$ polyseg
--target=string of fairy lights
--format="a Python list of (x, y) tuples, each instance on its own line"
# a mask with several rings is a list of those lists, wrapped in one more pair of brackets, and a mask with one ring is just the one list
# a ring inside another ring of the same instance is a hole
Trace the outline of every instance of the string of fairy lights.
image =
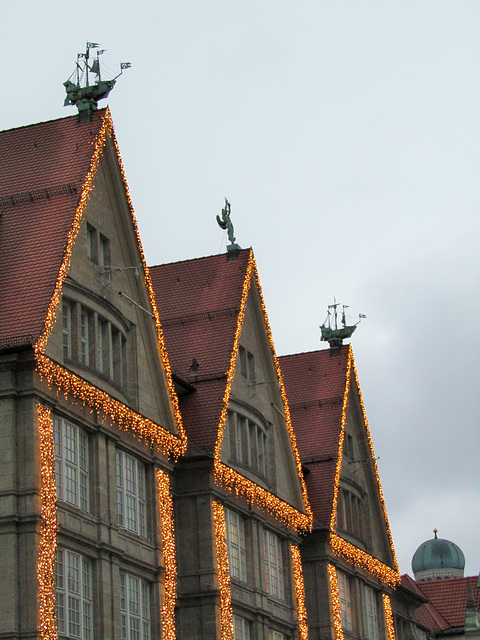
[(293, 572), (293, 578), (295, 595), (297, 603), (297, 616), (299, 627), (299, 640), (308, 640), (308, 632), (307, 615), (305, 603), (305, 588), (303, 576), (303, 571), (299, 547), (291, 543), (290, 548)]
[(332, 564), (328, 564), (327, 567), (329, 583), (329, 587), (331, 607), (332, 611), (335, 640), (344, 640), (343, 628), (342, 626), (341, 611), (339, 591), (336, 569)]
[[(80, 198), (68, 236), (63, 258), (53, 294), (48, 308), (42, 333), (35, 346), (36, 369), (41, 378), (45, 377), (49, 386), (63, 393), (107, 418), (120, 429), (127, 430), (135, 437), (176, 460), (185, 453), (187, 444), (177, 399), (174, 389), (170, 366), (154, 296), (152, 283), (143, 252), (142, 245), (109, 109), (107, 108), (98, 134), (93, 144), (94, 148), (88, 172), (83, 184)], [(100, 389), (90, 384), (52, 360), (45, 354), (48, 341), (53, 329), (62, 294), (62, 288), (70, 267), (73, 248), (78, 235), (88, 201), (94, 187), (93, 182), (108, 138), (112, 139), (121, 173), (143, 267), (145, 282), (154, 314), (159, 350), (165, 372), (169, 395), (179, 436), (145, 418)], [(39, 632), (42, 640), (57, 640), (55, 615), (55, 569), (57, 525), (56, 514), (55, 457), (51, 411), (37, 404), (41, 467), (41, 526), (37, 573), (39, 588)], [(165, 569), (165, 591), (161, 614), (162, 618), (163, 637), (167, 640), (175, 640), (174, 610), (176, 599), (176, 563), (173, 509), (168, 476), (159, 469), (156, 474), (158, 499), (161, 521), (161, 532)]]
[(164, 562), (164, 594), (161, 608), (162, 630), (162, 638), (165, 640), (175, 640), (176, 636), (175, 627), (176, 580), (177, 574), (175, 540), (173, 508), (173, 502), (170, 490), (170, 483), (169, 476), (164, 471), (157, 469), (156, 474), (158, 502), (158, 507), (161, 526), (161, 538)]
[(329, 540), (332, 551), (335, 555), (342, 557), (351, 563), (367, 571), (369, 574), (378, 578), (385, 584), (393, 588), (400, 582), (400, 576), (398, 572), (380, 561), (376, 558), (347, 541), (331, 531)]
[[(340, 597), (339, 592), (337, 573), (335, 566), (328, 564), (327, 569), (329, 581), (330, 600), (333, 619), (333, 623), (335, 640), (344, 640), (344, 636), (342, 623)], [(390, 597), (387, 593), (382, 593), (382, 597), (384, 614), (386, 631), (386, 640), (395, 640), (395, 634), (394, 621)]]
[(212, 512), (214, 527), (215, 544), (217, 560), (217, 565), (218, 585), (220, 597), (220, 620), (221, 636), (222, 640), (234, 640), (233, 613), (231, 599), (230, 574), (228, 548), (226, 538), (226, 525), (224, 509), (222, 505), (216, 501), (212, 501)]
[[(333, 553), (344, 558), (353, 564), (363, 569), (372, 575), (378, 578), (394, 589), (400, 580), (400, 574), (397, 562), (382, 490), (371, 437), (366, 416), (366, 412), (361, 392), (351, 344), (348, 353), (345, 387), (343, 400), (341, 424), (334, 484), (334, 490), (333, 503), (330, 522), (330, 545)], [(371, 457), (380, 499), (394, 565), (393, 569), (376, 558), (342, 538), (335, 531), (339, 487), (342, 461), (343, 457), (343, 446), (347, 413), (347, 409), (351, 380), (351, 372), (353, 371), (358, 393)]]
[(57, 515), (56, 496), (54, 431), (53, 422), (50, 410), (37, 403), (37, 421), (39, 436), (41, 472), (41, 487), (40, 491), (41, 513), (40, 538), (37, 565), (39, 615), (38, 629), (41, 640), (57, 640), (55, 599), (55, 567), (57, 539)]
[[(166, 455), (170, 455), (176, 459), (186, 451), (186, 437), (173, 384), (170, 366), (154, 296), (152, 284), (142, 247), (138, 228), (118, 144), (115, 137), (110, 111), (107, 106), (95, 143), (89, 170), (82, 186), (81, 195), (67, 239), (67, 243), (53, 295), (49, 305), (42, 334), (35, 346), (35, 352), (38, 372), (46, 378), (49, 385), (62, 389), (66, 395), (70, 394), (76, 399), (107, 416), (122, 429), (131, 429), (135, 437), (144, 439), (151, 446), (155, 445)], [(51, 360), (45, 354), (47, 343), (53, 329), (60, 302), (63, 285), (70, 267), (72, 253), (89, 198), (94, 187), (93, 183), (108, 137), (112, 140), (117, 157), (134, 228), (144, 273), (145, 283), (148, 290), (156, 327), (158, 343), (179, 436), (171, 433), (162, 427), (141, 417), (129, 408), (99, 389), (88, 383)]]
[(387, 640), (395, 640), (395, 631), (393, 614), (392, 609), (391, 602), (390, 598), (388, 594), (382, 593), (385, 620)]
[[(186, 440), (150, 276), (140, 241), (140, 236), (110, 113), (107, 107), (94, 147), (89, 170), (82, 187), (81, 195), (69, 233), (61, 267), (47, 313), (43, 331), (35, 347), (37, 371), (53, 387), (107, 418), (120, 429), (127, 430), (135, 437), (176, 460), (186, 452)], [(72, 252), (92, 189), (94, 180), (107, 139), (111, 139), (115, 149), (138, 243), (147, 288), (155, 320), (159, 348), (178, 432), (178, 436), (140, 415), (105, 392), (65, 369), (46, 355), (47, 342), (52, 332), (61, 298), (63, 285), (70, 267)], [(227, 490), (268, 512), (282, 523), (300, 532), (311, 531), (313, 521), (279, 364), (276, 354), (253, 252), (250, 250), (222, 407), (215, 450), (214, 473), (216, 482)], [(280, 387), (286, 424), (302, 489), (305, 514), (221, 462), (220, 451), (227, 420), (227, 412), (248, 295), (253, 281), (257, 284), (266, 330)], [(351, 346), (349, 351), (335, 479), (330, 541), (333, 553), (362, 568), (393, 588), (398, 584), (400, 577), (364, 405)], [(352, 369), (356, 382), (376, 479), (394, 562), (395, 570), (335, 534), (335, 523), (348, 399)], [(37, 572), (39, 588), (39, 632), (42, 640), (56, 640), (55, 605), (55, 564), (57, 531), (55, 473), (55, 456), (51, 410), (37, 404), (41, 468), (41, 527)], [(165, 571), (164, 594), (161, 613), (163, 636), (166, 640), (175, 639), (176, 563), (173, 506), (168, 475), (158, 469), (156, 475), (158, 504)], [(223, 506), (214, 501), (212, 505), (220, 598), (221, 640), (233, 640), (233, 620), (228, 553), (225, 531), (225, 516)], [(307, 640), (308, 636), (305, 602), (305, 591), (300, 553), (297, 545), (290, 545), (294, 587), (297, 604), (300, 640)], [(336, 568), (329, 564), (328, 571), (335, 640), (344, 640)], [(396, 640), (389, 595), (382, 594), (388, 640)]]
[[(229, 369), (227, 373), (227, 382), (223, 398), (223, 406), (219, 421), (214, 457), (215, 461), (214, 468), (215, 480), (217, 484), (238, 495), (245, 495), (248, 501), (267, 511), (283, 523), (293, 527), (298, 531), (310, 531), (314, 520), (308, 498), (295, 437), (290, 417), (289, 409), (278, 360), (275, 353), (273, 338), (270, 328), (260, 282), (252, 250), (250, 249), (247, 267), (243, 285), (242, 293)], [(274, 360), (284, 406), (285, 419), (298, 474), (301, 484), (305, 514), (301, 512), (221, 462), (220, 452), (227, 420), (227, 414), (232, 382), (234, 377), (240, 338), (246, 310), (247, 299), (253, 279), (256, 283), (259, 295), (269, 343)]]

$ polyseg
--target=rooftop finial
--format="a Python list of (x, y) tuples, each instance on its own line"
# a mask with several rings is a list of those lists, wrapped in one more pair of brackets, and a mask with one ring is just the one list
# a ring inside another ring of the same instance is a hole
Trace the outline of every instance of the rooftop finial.
[[(320, 326), (321, 332), (321, 341), (328, 341), (331, 347), (339, 347), (343, 344), (343, 340), (351, 337), (362, 318), (366, 318), (365, 314), (359, 314), (359, 320), (355, 324), (347, 326), (345, 311), (348, 307), (348, 305), (342, 305), (342, 311), (341, 318), (342, 326), (338, 328), (338, 313), (337, 308), (341, 305), (334, 299), (334, 303), (328, 306), (327, 317), (323, 324)], [(333, 316), (333, 323), (332, 320), (332, 314)]]
[(436, 528), (433, 529), (435, 539), (437, 539), (437, 537), (438, 529)]
[(231, 220), (231, 206), (226, 197), (225, 199), (225, 208), (223, 208), (221, 214), (221, 219), (217, 214), (216, 219), (218, 224), (222, 229), (227, 230), (228, 238), (230, 243), (227, 247), (229, 258), (233, 259), (237, 257), (237, 252), (241, 247), (235, 242), (234, 229), (233, 224)]
[[(130, 67), (132, 63), (126, 62), (120, 63), (120, 73), (112, 79), (108, 80), (102, 80), (100, 66), (100, 56), (106, 51), (99, 49), (100, 44), (93, 42), (86, 42), (86, 52), (77, 54), (76, 67), (74, 71), (69, 78), (64, 84), (67, 95), (64, 102), (64, 106), (73, 105), (77, 106), (79, 114), (79, 122), (82, 122), (91, 120), (92, 114), (98, 107), (98, 100), (106, 98), (114, 86), (118, 77), (122, 74), (124, 70)], [(90, 63), (92, 49), (96, 49), (96, 57)], [(94, 83), (90, 85), (91, 73), (95, 76)], [(75, 81), (71, 81), (73, 77)]]

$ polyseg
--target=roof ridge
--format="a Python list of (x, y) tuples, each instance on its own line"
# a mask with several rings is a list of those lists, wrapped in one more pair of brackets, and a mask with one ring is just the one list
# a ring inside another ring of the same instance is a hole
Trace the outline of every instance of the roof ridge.
[[(49, 120), (46, 120), (35, 123), (31, 123), (27, 125), (21, 125), (16, 127), (12, 127), (8, 129), (1, 130), (0, 133), (5, 133), (22, 129), (32, 128), (36, 126), (44, 124), (48, 124), (62, 120), (66, 120), (74, 118), (78, 118), (78, 114), (73, 114), (71, 115), (57, 118), (53, 118)], [(99, 112), (105, 111), (109, 107), (105, 107), (96, 111)]]
[[(217, 254), (213, 254), (206, 256), (201, 256), (194, 258), (185, 259), (153, 265), (150, 265), (149, 268), (151, 270), (156, 268), (163, 267), (167, 266), (187, 263), (197, 261), (210, 259), (225, 256), (223, 257), (228, 258), (228, 253), (219, 253)], [(253, 249), (250, 247), (248, 248), (239, 250), (239, 254), (247, 251), (251, 251)]]

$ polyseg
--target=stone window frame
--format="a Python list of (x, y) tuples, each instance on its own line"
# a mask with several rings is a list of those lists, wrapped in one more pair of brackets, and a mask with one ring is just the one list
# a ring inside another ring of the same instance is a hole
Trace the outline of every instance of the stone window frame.
[(93, 640), (93, 565), (91, 560), (81, 554), (65, 548), (57, 548), (55, 571), (56, 609), (56, 623), (59, 637), (67, 637), (78, 638), (82, 640)]
[(245, 526), (245, 519), (237, 512), (225, 506), (226, 538), (227, 542), (229, 557), (230, 576), (244, 583), (247, 583), (246, 539)]
[(264, 528), (263, 531), (263, 553), (264, 579), (265, 589), (268, 594), (285, 602), (286, 597), (285, 582), (285, 574), (283, 552), (283, 541), (276, 533)]
[(151, 604), (150, 583), (139, 577), (122, 570), (120, 573), (120, 617), (121, 636), (122, 640), (127, 640), (134, 637), (140, 640), (150, 640), (152, 619), (151, 612)]
[(55, 414), (53, 418), (54, 427), (56, 490), (57, 499), (74, 506), (89, 514), (90, 507), (89, 438), (87, 431), (72, 422)]
[(349, 575), (336, 568), (341, 617), (342, 628), (347, 631), (353, 631), (353, 605), (352, 592)]
[(234, 640), (250, 640), (250, 622), (245, 618), (234, 613), (233, 617), (234, 637), (233, 635)]
[(144, 462), (117, 447), (115, 454), (116, 496), (117, 525), (124, 530), (137, 535), (143, 539), (147, 539), (147, 510), (146, 487), (147, 466)]
[(370, 585), (364, 584), (365, 602), (365, 616), (366, 620), (365, 635), (368, 640), (380, 640), (380, 635), (379, 624), (380, 620), (379, 616), (378, 597), (377, 593)]

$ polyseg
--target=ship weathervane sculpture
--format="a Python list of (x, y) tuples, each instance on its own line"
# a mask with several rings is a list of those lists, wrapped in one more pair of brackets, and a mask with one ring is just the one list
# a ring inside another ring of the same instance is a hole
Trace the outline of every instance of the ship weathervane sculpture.
[[(100, 56), (106, 51), (98, 49), (100, 44), (92, 42), (86, 42), (86, 52), (77, 54), (77, 60), (75, 69), (64, 85), (67, 94), (64, 102), (64, 106), (73, 105), (77, 106), (79, 114), (79, 122), (91, 121), (92, 114), (98, 107), (98, 100), (106, 98), (114, 86), (118, 77), (122, 74), (124, 70), (130, 68), (131, 62), (120, 62), (120, 74), (109, 80), (105, 80), (101, 78), (100, 62)], [(96, 56), (90, 64), (91, 49), (96, 49)], [(90, 82), (90, 74), (96, 76), (92, 85)]]
[(221, 216), (217, 215), (216, 218), (218, 225), (223, 229), (227, 231), (228, 238), (230, 243), (227, 247), (229, 258), (236, 258), (238, 251), (241, 247), (235, 242), (234, 228), (231, 219), (231, 207), (230, 203), (226, 197), (225, 199), (225, 208), (222, 209)]
[[(343, 344), (343, 340), (351, 337), (362, 318), (366, 318), (365, 314), (359, 314), (359, 319), (354, 325), (346, 325), (346, 316), (345, 311), (348, 307), (348, 305), (342, 305), (342, 315), (341, 320), (342, 326), (338, 327), (338, 315), (337, 308), (341, 305), (334, 300), (334, 304), (328, 306), (327, 317), (323, 324), (320, 326), (321, 332), (321, 341), (328, 341), (331, 347), (339, 347)], [(333, 316), (333, 323), (332, 320), (332, 314)]]

